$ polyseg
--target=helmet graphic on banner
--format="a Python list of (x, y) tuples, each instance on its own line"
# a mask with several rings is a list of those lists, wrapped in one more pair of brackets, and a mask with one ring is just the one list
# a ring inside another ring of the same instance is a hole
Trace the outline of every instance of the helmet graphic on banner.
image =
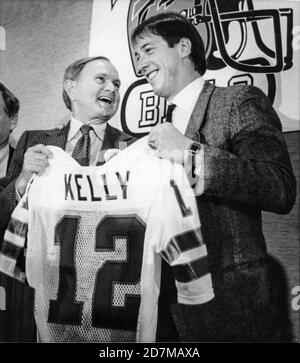
[[(275, 73), (292, 68), (292, 9), (254, 9), (252, 0), (150, 0), (146, 1), (132, 0), (130, 6), (128, 17), (128, 31), (129, 37), (135, 27), (148, 18), (159, 13), (167, 11), (175, 11), (180, 13), (193, 23), (204, 41), (208, 66), (208, 70), (218, 70), (229, 66), (242, 72), (251, 73)], [(134, 59), (130, 42), (131, 57), (136, 76), (139, 77), (134, 63)]]
[(181, 14), (191, 21), (203, 39), (207, 64), (207, 68), (204, 78), (208, 81), (219, 86), (230, 86), (236, 84), (242, 84), (255, 85), (265, 92), (273, 105), (276, 94), (276, 80), (275, 75), (293, 67), (292, 59), (293, 55), (292, 43), (293, 9), (289, 8), (277, 9), (272, 2), (261, 0), (157, 0), (131, 0), (128, 8), (127, 27), (127, 33), (132, 67), (137, 78), (129, 87), (125, 93), (121, 109), (121, 123), (124, 131), (134, 136), (138, 137), (146, 135), (152, 127), (164, 121), (166, 109), (166, 101), (153, 93), (152, 88), (138, 72), (130, 37), (134, 29), (145, 20), (160, 13), (173, 11)]

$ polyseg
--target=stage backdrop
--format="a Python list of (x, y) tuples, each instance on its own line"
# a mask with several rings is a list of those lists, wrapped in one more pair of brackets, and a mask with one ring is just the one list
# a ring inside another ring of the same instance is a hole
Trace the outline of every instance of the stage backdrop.
[(238, 83), (256, 84), (268, 95), (281, 118), (284, 131), (300, 130), (300, 109), (299, 105), (300, 91), (300, 2), (285, 0), (233, 0), (229, 1), (203, 0), (22, 0), (0, 0), (0, 79), (20, 98), (21, 106), (19, 125), (12, 135), (12, 144), (16, 142), (25, 129), (46, 128), (59, 126), (67, 120), (69, 116), (61, 98), (62, 78), (66, 66), (76, 59), (89, 55), (103, 54), (109, 57), (118, 68), (122, 82), (121, 92), (122, 100), (120, 108), (111, 123), (133, 135), (141, 136), (149, 131), (150, 127), (162, 121), (165, 114), (165, 101), (153, 95), (151, 89), (142, 78), (137, 76), (129, 42), (129, 34), (136, 25), (153, 14), (168, 10), (180, 11), (193, 22), (205, 41), (208, 69), (205, 78), (218, 85), (228, 85)]

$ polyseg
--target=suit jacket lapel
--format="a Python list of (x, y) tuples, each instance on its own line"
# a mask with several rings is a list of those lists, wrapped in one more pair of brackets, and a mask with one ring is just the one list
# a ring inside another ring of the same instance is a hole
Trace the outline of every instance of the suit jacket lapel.
[(117, 130), (112, 127), (107, 123), (107, 125), (105, 131), (102, 147), (98, 157), (98, 160), (97, 165), (103, 165), (105, 162), (104, 155), (108, 148), (109, 149), (115, 148), (115, 141), (119, 136)]
[(68, 122), (62, 129), (58, 129), (50, 130), (45, 132), (45, 144), (48, 145), (52, 145), (60, 147), (65, 150), (65, 146), (67, 141), (68, 132), (70, 127), (70, 122)]
[(7, 165), (7, 170), (5, 171), (8, 171), (11, 160), (13, 156), (14, 150), (10, 144), (9, 146), (9, 153)]
[(111, 127), (107, 122), (107, 125), (105, 131), (103, 143), (102, 148), (102, 150), (105, 150), (110, 149), (115, 147), (115, 141), (118, 137), (119, 135), (113, 127)]
[(14, 148), (10, 145), (9, 146), (9, 155), (8, 162), (9, 164), (11, 160), (14, 152)]
[(196, 103), (195, 107), (193, 111), (186, 130), (185, 135), (186, 136), (191, 139), (195, 140), (200, 141), (199, 138), (198, 133), (203, 123), (206, 110), (208, 106), (210, 98), (214, 89), (215, 89), (215, 86), (211, 84), (207, 81), (204, 82), (203, 88)]

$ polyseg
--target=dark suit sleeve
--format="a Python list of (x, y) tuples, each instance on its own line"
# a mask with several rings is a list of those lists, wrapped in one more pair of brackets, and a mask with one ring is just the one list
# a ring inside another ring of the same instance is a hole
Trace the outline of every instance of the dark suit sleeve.
[(3, 237), (12, 213), (16, 205), (15, 181), (21, 172), (23, 163), (24, 155), (26, 149), (28, 134), (26, 130), (22, 135), (18, 143), (8, 170), (7, 176), (0, 179), (0, 237), (0, 244), (2, 243)]
[(224, 149), (204, 145), (204, 172), (205, 178), (204, 193), (211, 196), (245, 204), (255, 208), (282, 214), (289, 212), (294, 203), (296, 195), (296, 181), (292, 169), (287, 147), (281, 131), (281, 123), (265, 94), (256, 87), (246, 87), (234, 98), (230, 114), (229, 134)]

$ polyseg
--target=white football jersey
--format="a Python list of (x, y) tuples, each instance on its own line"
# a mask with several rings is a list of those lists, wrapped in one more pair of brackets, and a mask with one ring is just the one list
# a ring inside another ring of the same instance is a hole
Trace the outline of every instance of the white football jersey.
[[(156, 333), (158, 296), (160, 289), (161, 257), (173, 266), (178, 295), (178, 302), (185, 304), (199, 304), (209, 301), (214, 295), (208, 265), (206, 248), (202, 240), (196, 202), (182, 166), (157, 158), (147, 145), (144, 137), (100, 167), (81, 167), (73, 158), (57, 147), (49, 146), (54, 155), (49, 161), (49, 166), (42, 176), (35, 176), (14, 212), (5, 237), (0, 257), (0, 269), (21, 279), (25, 276), (29, 285), (35, 288), (35, 316), (39, 340), (45, 342), (154, 342)], [(25, 275), (18, 266), (26, 246), (26, 266)]]

